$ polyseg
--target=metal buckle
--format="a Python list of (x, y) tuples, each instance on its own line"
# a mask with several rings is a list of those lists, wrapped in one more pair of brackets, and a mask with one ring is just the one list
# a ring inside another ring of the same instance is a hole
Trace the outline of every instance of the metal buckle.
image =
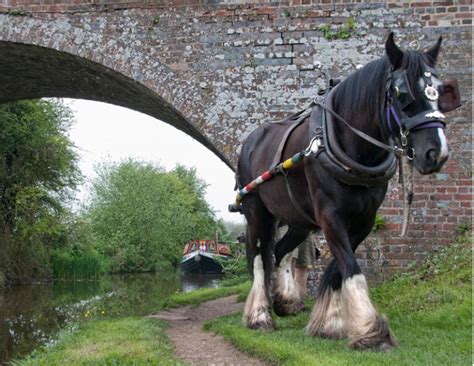
[(401, 141), (401, 143), (402, 147), (406, 147), (408, 145), (408, 141), (407, 137), (409, 133), (409, 130), (406, 130), (400, 129)]
[(401, 148), (400, 148), (397, 146), (394, 147), (394, 152), (395, 156), (399, 157), (400, 158), (405, 155), (405, 151)]
[(308, 146), (305, 150), (304, 152), (304, 156), (306, 157), (310, 155), (312, 153), (316, 153), (321, 145), (321, 141), (319, 137), (318, 136), (314, 136), (316, 137), (313, 137)]

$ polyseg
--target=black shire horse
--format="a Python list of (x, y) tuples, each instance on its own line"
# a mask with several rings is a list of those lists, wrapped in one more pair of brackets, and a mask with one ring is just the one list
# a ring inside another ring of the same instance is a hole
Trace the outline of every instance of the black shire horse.
[[(434, 46), (425, 52), (401, 51), (395, 43), (391, 32), (385, 44), (386, 55), (357, 70), (331, 90), (326, 96), (324, 105), (313, 105), (311, 110), (290, 133), (285, 133), (295, 123), (295, 118), (276, 123), (264, 124), (251, 133), (243, 144), (238, 166), (238, 183), (241, 188), (275, 164), (275, 157), (287, 159), (311, 145), (301, 163), (288, 170), (286, 175), (277, 175), (254, 191), (242, 197), (242, 210), (248, 223), (246, 241), (253, 273), (253, 285), (245, 304), (244, 324), (253, 329), (274, 329), (270, 306), (281, 316), (295, 313), (300, 300), (290, 273), (291, 251), (299, 245), (311, 231), (322, 230), (334, 258), (326, 270), (319, 287), (316, 303), (305, 331), (310, 335), (335, 339), (348, 338), (353, 349), (385, 350), (397, 345), (385, 318), (377, 313), (369, 297), (367, 282), (354, 256), (354, 252), (373, 227), (376, 213), (387, 191), (387, 181), (394, 175), (397, 165), (396, 155), (407, 157), (421, 175), (439, 171), (448, 157), (448, 148), (444, 130), (444, 112), (455, 108), (459, 100), (457, 84), (441, 83), (434, 68), (441, 43), (441, 36)], [(274, 245), (274, 236), (277, 223), (288, 225), (287, 233)]]

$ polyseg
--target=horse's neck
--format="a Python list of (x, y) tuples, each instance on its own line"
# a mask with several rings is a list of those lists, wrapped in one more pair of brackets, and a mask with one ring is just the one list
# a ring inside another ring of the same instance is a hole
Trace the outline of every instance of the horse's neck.
[[(387, 142), (387, 137), (383, 135), (382, 124), (383, 107), (379, 101), (374, 99), (365, 101), (358, 105), (353, 105), (350, 110), (341, 106), (335, 106), (335, 110), (355, 128), (382, 142)], [(386, 152), (377, 147), (365, 140), (357, 136), (344, 125), (337, 123), (337, 135), (341, 146), (350, 157), (361, 164), (371, 166), (376, 165), (382, 161), (386, 155)]]

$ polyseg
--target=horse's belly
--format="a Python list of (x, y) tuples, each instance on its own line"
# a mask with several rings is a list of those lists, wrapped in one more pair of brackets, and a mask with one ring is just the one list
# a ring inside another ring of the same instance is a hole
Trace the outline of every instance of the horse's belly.
[[(270, 213), (281, 222), (288, 225), (310, 229), (318, 228), (301, 214), (300, 214), (290, 198), (286, 184), (283, 176), (278, 176), (260, 186), (258, 193), (261, 199)], [(314, 221), (314, 217), (311, 198), (305, 184), (301, 181), (297, 183), (290, 181), (290, 188), (296, 203), (304, 212), (308, 216)]]

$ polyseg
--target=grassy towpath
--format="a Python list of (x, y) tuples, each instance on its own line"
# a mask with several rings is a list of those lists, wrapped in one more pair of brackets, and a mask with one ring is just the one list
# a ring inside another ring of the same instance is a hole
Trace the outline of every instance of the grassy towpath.
[(164, 311), (151, 315), (151, 317), (155, 317), (167, 321), (168, 327), (166, 331), (174, 347), (176, 356), (192, 365), (230, 365), (263, 366), (267, 364), (256, 358), (248, 355), (238, 350), (224, 340), (222, 336), (202, 331), (204, 321), (217, 317), (238, 312), (243, 309), (243, 302), (237, 302), (238, 295), (231, 296), (205, 302), (197, 307), (192, 308), (188, 306)]
[[(35, 351), (26, 358), (11, 362), (15, 366), (91, 366), (112, 365), (117, 366), (132, 365), (136, 366), (147, 365), (183, 365), (187, 364), (174, 355), (174, 349), (166, 333), (167, 326), (164, 321), (151, 317), (132, 316), (128, 317), (91, 320), (76, 324), (66, 329), (59, 335), (58, 340), (55, 344)], [(247, 281), (237, 285), (227, 286), (216, 289), (200, 289), (187, 294), (182, 293), (174, 294), (160, 303), (154, 310), (175, 308), (188, 305), (188, 309), (193, 309), (203, 302), (236, 294), (242, 298), (248, 292), (250, 285)]]

